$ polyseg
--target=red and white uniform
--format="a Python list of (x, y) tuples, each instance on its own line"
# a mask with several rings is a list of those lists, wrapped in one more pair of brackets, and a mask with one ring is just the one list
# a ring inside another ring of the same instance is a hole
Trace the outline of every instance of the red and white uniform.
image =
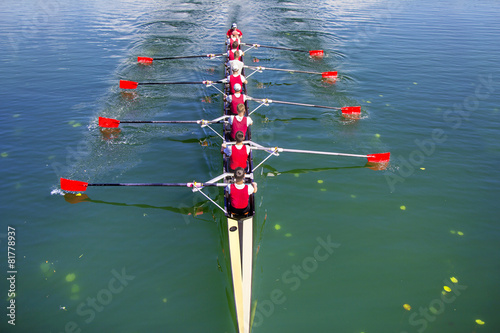
[(228, 185), (226, 189), (229, 194), (229, 199), (232, 207), (238, 209), (244, 209), (248, 207), (250, 195), (254, 193), (254, 187), (250, 184), (232, 184)]
[(238, 83), (239, 84), (243, 87), (243, 82), (247, 80), (246, 79), (243, 75), (239, 74), (235, 75), (231, 75), (227, 77), (227, 82), (229, 82), (230, 86), (231, 94), (235, 94), (234, 85)]
[(242, 38), (243, 34), (241, 31), (242, 30), (236, 29), (229, 29), (227, 32), (226, 36), (227, 36), (231, 37), (234, 31), (235, 32), (238, 34), (239, 38)]
[(224, 153), (229, 157), (229, 168), (234, 171), (237, 167), (241, 167), (245, 169), (247, 168), (247, 161), (251, 150), (248, 145), (238, 145), (234, 144), (224, 149)]
[(232, 114), (236, 115), (238, 114), (237, 107), (238, 104), (244, 104), (247, 99), (247, 96), (243, 94), (239, 93), (235, 93), (226, 97), (227, 102), (230, 103), (230, 107)]
[(249, 117), (232, 116), (229, 118), (229, 122), (231, 125), (231, 130), (230, 135), (233, 140), (235, 139), (235, 135), (238, 131), (242, 131), (245, 136), (249, 125), (250, 127), (253, 123), (252, 119)]
[(227, 53), (229, 60), (230, 61), (238, 60), (241, 61), (241, 56), (237, 58), (235, 58), (235, 52), (239, 50), (237, 49), (229, 49)]

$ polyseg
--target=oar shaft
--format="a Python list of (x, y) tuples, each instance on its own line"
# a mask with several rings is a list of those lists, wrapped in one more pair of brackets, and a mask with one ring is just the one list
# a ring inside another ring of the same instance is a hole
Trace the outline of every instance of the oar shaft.
[(290, 149), (275, 147), (258, 147), (252, 146), (251, 149), (264, 150), (270, 152), (275, 152), (279, 153), (284, 152), (301, 153), (312, 154), (324, 155), (337, 156), (361, 157), (365, 158), (369, 157), (367, 155), (351, 154), (342, 153), (330, 152), (316, 151), (304, 150), (294, 149)]
[(205, 55), (200, 55), (182, 56), (173, 56), (169, 57), (153, 58), (153, 60), (165, 60), (178, 59), (193, 58), (197, 58), (210, 57), (208, 58), (219, 56), (225, 55), (223, 54), (203, 54)]
[(204, 84), (207, 82), (205, 81), (188, 81), (186, 82), (150, 82), (138, 83), (138, 85), (164, 85), (173, 84), (171, 85), (178, 84)]
[[(274, 49), (285, 50), (299, 52), (303, 52), (307, 53), (310, 51), (304, 50), (294, 49), (282, 47), (269, 46), (258, 44), (258, 47), (260, 47)], [(255, 45), (252, 43), (242, 43), (240, 44), (248, 46), (251, 45)]]
[[(269, 103), (274, 103), (291, 105), (302, 106), (312, 107), (329, 109), (338, 110), (342, 108), (337, 107), (333, 107), (316, 105), (301, 103), (290, 102), (273, 100), (268, 100)], [(264, 102), (267, 100), (263, 100)]]
[(367, 155), (352, 154), (340, 153), (331, 152), (315, 151), (306, 150), (290, 149), (279, 148), (279, 152), (283, 151), (284, 152), (302, 153), (323, 155), (340, 156), (359, 157), (367, 158)]
[(120, 121), (120, 123), (151, 123), (155, 124), (166, 123), (171, 123), (175, 124), (177, 123), (184, 124), (182, 123), (190, 124), (194, 123), (195, 124), (199, 123), (199, 121)]
[(261, 67), (249, 66), (245, 66), (243, 67), (255, 70), (261, 70), (259, 69), (266, 70), (278, 71), (289, 72), (301, 73), (312, 74), (317, 74), (321, 75), (324, 73), (307, 71), (298, 70), (282, 69), (275, 68)]
[[(193, 183), (90, 183), (86, 185), (89, 186), (146, 186), (175, 187), (188, 187), (188, 185)], [(229, 184), (223, 183), (197, 183), (197, 185), (205, 187), (208, 186), (226, 186)]]

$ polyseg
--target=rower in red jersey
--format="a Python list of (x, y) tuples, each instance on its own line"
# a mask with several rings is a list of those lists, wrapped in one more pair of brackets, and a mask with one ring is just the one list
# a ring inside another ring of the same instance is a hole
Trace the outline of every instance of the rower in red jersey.
[(247, 83), (245, 76), (241, 75), (239, 71), (240, 69), (238, 65), (234, 64), (231, 68), (232, 72), (232, 74), (227, 77), (227, 78), (220, 81), (220, 82), (225, 83), (229, 83), (230, 87), (231, 94), (235, 94), (235, 85), (238, 84), (241, 86)]
[(246, 95), (241, 93), (241, 85), (239, 84), (235, 84), (234, 89), (234, 94), (226, 96), (225, 98), (228, 103), (230, 103), (230, 109), (232, 114), (235, 115), (239, 114), (237, 107), (240, 104), (244, 104), (246, 100), (247, 100), (251, 99)]
[(222, 152), (226, 154), (229, 158), (228, 169), (229, 172), (233, 172), (236, 168), (241, 167), (247, 170), (248, 158), (251, 150), (248, 145), (244, 145), (243, 142), (245, 137), (242, 131), (238, 131), (235, 135), (236, 144), (234, 144), (228, 147), (225, 142), (222, 145)]
[(236, 44), (236, 49), (240, 50), (240, 44), (241, 40), (238, 34), (239, 33), (233, 32), (233, 34), (227, 39), (226, 44), (230, 46), (228, 47), (232, 47), (235, 42)]
[(235, 23), (233, 23), (231, 27), (227, 32), (226, 36), (227, 38), (231, 38), (233, 36), (237, 36), (239, 40), (241, 37), (242, 39), (243, 33), (240, 31), (242, 30), (237, 29), (237, 24)]
[(233, 61), (236, 60), (240, 61), (242, 60), (241, 58), (244, 54), (244, 52), (240, 50), (239, 50), (238, 46), (239, 46), (237, 42), (236, 41), (231, 44), (231, 48), (229, 49), (227, 53), (229, 61)]
[(241, 103), (237, 105), (238, 112), (238, 116), (233, 116), (235, 115), (230, 116), (229, 121), (231, 128), (230, 136), (232, 140), (235, 140), (236, 132), (241, 131), (245, 138), (249, 125), (250, 127), (253, 123), (253, 122), (251, 118), (247, 116), (245, 116), (246, 112), (246, 108), (244, 104)]
[(257, 183), (252, 181), (252, 184), (244, 184), (245, 172), (243, 168), (237, 168), (234, 173), (235, 180), (236, 182), (227, 186), (226, 190), (229, 195), (230, 208), (230, 213), (237, 215), (246, 215), (251, 209), (249, 200), (251, 195), (257, 192)]

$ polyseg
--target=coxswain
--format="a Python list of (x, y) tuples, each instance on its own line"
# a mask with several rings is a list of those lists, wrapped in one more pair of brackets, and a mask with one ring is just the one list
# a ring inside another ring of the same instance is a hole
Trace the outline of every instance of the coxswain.
[(245, 138), (249, 126), (253, 124), (252, 118), (245, 116), (246, 112), (245, 104), (241, 103), (237, 105), (238, 115), (234, 115), (230, 116), (229, 121), (231, 128), (230, 136), (232, 140), (235, 140), (236, 132), (241, 131)]
[(243, 216), (250, 212), (251, 207), (250, 204), (250, 196), (257, 192), (257, 183), (253, 182), (250, 184), (244, 184), (245, 176), (245, 172), (243, 168), (239, 167), (234, 172), (235, 183), (227, 186), (226, 190), (229, 196), (230, 208), (230, 213), (235, 214), (233, 215)]
[(237, 29), (237, 24), (235, 23), (233, 23), (231, 27), (227, 32), (226, 36), (227, 38), (231, 38), (233, 36), (237, 36), (239, 40), (241, 37), (242, 39), (243, 33), (240, 31), (242, 30)]
[(230, 87), (231, 94), (235, 94), (235, 85), (238, 84), (241, 86), (247, 83), (245, 76), (241, 75), (239, 71), (240, 67), (235, 64), (231, 67), (232, 73), (233, 74), (229, 75), (226, 79), (221, 80), (222, 83), (229, 83)]
[(240, 104), (244, 104), (245, 102), (246, 101), (250, 99), (247, 95), (241, 93), (241, 88), (243, 87), (239, 84), (235, 84), (234, 89), (234, 93), (225, 97), (226, 101), (230, 104), (230, 108), (232, 115), (236, 115), (239, 114), (237, 107)]
[(228, 169), (229, 172), (233, 172), (237, 167), (241, 167), (247, 170), (248, 158), (251, 150), (248, 145), (244, 145), (243, 142), (245, 137), (242, 131), (238, 131), (235, 135), (236, 144), (231, 145), (228, 147), (225, 142), (222, 145), (222, 152), (226, 154), (229, 158)]

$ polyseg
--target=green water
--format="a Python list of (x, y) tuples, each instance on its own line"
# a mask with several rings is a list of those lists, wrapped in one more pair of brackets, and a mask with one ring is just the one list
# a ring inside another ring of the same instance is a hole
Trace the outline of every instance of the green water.
[[(18, 1), (7, 1), (0, 15), (0, 45), (4, 51), (0, 64), (4, 85), (0, 92), (0, 164), (2, 169), (1, 270), (8, 277), (7, 227), (16, 228), (16, 326), (8, 324), (9, 286), (5, 277), (0, 285), (4, 307), (1, 332), (236, 332), (222, 215), (203, 197), (186, 189), (93, 187), (70, 205), (59, 189), (59, 176), (91, 182), (176, 182), (205, 181), (221, 173), (220, 139), (208, 129), (189, 125), (125, 125), (109, 139), (97, 126), (98, 116), (132, 120), (183, 120), (212, 119), (220, 116), (222, 99), (215, 89), (197, 85), (142, 87), (133, 93), (122, 93), (117, 80), (152, 81), (194, 81), (222, 79), (221, 59), (194, 59), (157, 62), (148, 67), (136, 65), (136, 56), (173, 56), (222, 52), (223, 36), (232, 22), (237, 21), (246, 42), (300, 49), (324, 49), (326, 58), (314, 61), (303, 54), (263, 48), (247, 52), (248, 62), (257, 57), (261, 66), (322, 72), (337, 69), (341, 79), (334, 85), (323, 83), (316, 76), (267, 71), (251, 76), (247, 90), (252, 97), (331, 106), (362, 105), (362, 120), (348, 121), (328, 110), (272, 104), (254, 113), (253, 140), (267, 146), (361, 154), (391, 152), (391, 161), (386, 171), (365, 169), (363, 159), (283, 153), (266, 161), (255, 178), (258, 183), (253, 291), (255, 312), (253, 332), (498, 332), (500, 232), (496, 210), (499, 194), (499, 179), (500, 7), (498, 1), (334, 1), (313, 4), (303, 1), (218, 2), (128, 1)], [(219, 191), (207, 190), (211, 197), (222, 203)], [(261, 161), (267, 155), (257, 152), (254, 160)]]

